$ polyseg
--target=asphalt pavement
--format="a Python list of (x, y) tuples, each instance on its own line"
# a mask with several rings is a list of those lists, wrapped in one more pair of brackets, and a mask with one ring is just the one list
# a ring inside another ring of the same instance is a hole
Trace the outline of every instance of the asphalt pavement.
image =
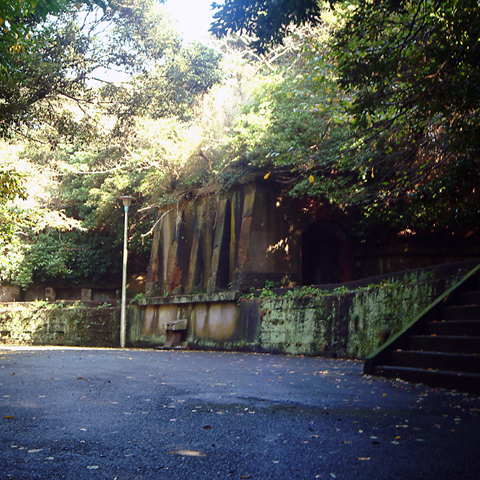
[(480, 401), (479, 396), (363, 376), (363, 362), (325, 358), (237, 353), (124, 349), (107, 349), (0, 347), (0, 470), (2, 479), (206, 479), (374, 479), (445, 479), (480, 480)]

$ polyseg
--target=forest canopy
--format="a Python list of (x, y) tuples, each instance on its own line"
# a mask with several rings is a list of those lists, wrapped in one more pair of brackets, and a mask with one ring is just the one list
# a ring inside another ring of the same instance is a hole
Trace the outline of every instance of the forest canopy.
[(196, 195), (213, 195), (232, 186), (242, 175), (255, 171), (285, 188), (294, 197), (307, 198), (345, 211), (352, 220), (352, 235), (359, 239), (438, 232), (465, 236), (477, 234), (480, 223), (478, 110), (480, 27), (478, 2), (471, 0), (369, 1), (255, 0), (227, 0), (218, 6), (212, 31), (221, 38), (208, 44), (184, 43), (167, 13), (153, 0), (78, 2), (48, 1), (44, 10), (35, 1), (13, 3), (8, 17), (4, 0), (0, 0), (0, 36), (6, 40), (0, 52), (0, 132), (3, 137), (0, 158), (0, 214), (3, 226), (0, 235), (0, 281), (26, 286), (34, 281), (56, 279), (72, 283), (117, 282), (122, 236), (122, 210), (117, 197), (132, 194), (137, 200), (131, 208), (130, 271), (144, 271), (148, 262), (151, 236), (160, 208), (169, 208)]
[(37, 2), (1, 3), (0, 13), (11, 13), (0, 18), (0, 35), (11, 43), (1, 55), (0, 112), (0, 132), (3, 137), (0, 159), (0, 213), (2, 222), (0, 280), (26, 286), (34, 281), (54, 279), (70, 282), (114, 282), (118, 276), (121, 250), (121, 208), (116, 198), (121, 195), (135, 193), (140, 213), (132, 218), (134, 235), (130, 243), (135, 254), (131, 256), (132, 270), (145, 268), (149, 252), (148, 236), (143, 242), (141, 235), (150, 229), (156, 216), (155, 206), (145, 205), (143, 195), (153, 198), (162, 181), (174, 182), (180, 159), (170, 162), (166, 154), (171, 146), (191, 155), (194, 146), (178, 148), (177, 144), (195, 127), (190, 123), (199, 100), (222, 78), (220, 53), (200, 43), (184, 44), (171, 18), (154, 0), (131, 0), (119, 2), (48, 2), (40, 11)]
[[(361, 205), (364, 213), (386, 223), (427, 228), (437, 226), (449, 228), (475, 229), (479, 221), (480, 199), (478, 188), (480, 131), (479, 124), (480, 58), (480, 4), (475, 0), (421, 0), (416, 2), (372, 0), (343, 1), (333, 0), (323, 8), (330, 8), (338, 21), (327, 42), (327, 62), (333, 64), (328, 82), (333, 78), (342, 104), (342, 112), (349, 117), (350, 128), (334, 139), (320, 136), (312, 145), (312, 154), (303, 153), (302, 170), (308, 157), (314, 182), (303, 181), (304, 191), (310, 195), (324, 194), (343, 205)], [(216, 16), (212, 31), (221, 36), (230, 31), (248, 31), (257, 35), (251, 45), (261, 52), (268, 46), (284, 41), (292, 23), (289, 10), (283, 7), (283, 2), (228, 0)], [(322, 24), (314, 0), (292, 2), (295, 17), (314, 24)], [(262, 27), (268, 18), (275, 18), (273, 25), (282, 25), (273, 32)], [(325, 184), (333, 188), (331, 193), (325, 192)], [(240, 7), (248, 5), (243, 15)]]

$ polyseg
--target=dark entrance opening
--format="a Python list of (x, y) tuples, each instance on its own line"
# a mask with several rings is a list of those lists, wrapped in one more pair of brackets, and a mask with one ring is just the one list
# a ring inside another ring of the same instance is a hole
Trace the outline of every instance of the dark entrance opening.
[(325, 222), (317, 222), (310, 225), (302, 235), (302, 273), (303, 285), (316, 285), (334, 283), (340, 283), (340, 239)]

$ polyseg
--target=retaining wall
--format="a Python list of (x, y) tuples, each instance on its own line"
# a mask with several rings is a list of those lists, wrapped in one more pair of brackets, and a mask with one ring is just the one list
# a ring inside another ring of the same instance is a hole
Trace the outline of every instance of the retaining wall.
[(314, 355), (337, 357), (364, 358), (407, 324), (437, 297), (463, 277), (478, 262), (466, 262), (457, 264), (399, 273), (335, 287), (329, 286), (330, 291), (311, 287), (257, 291), (246, 296), (230, 292), (208, 295), (184, 295), (168, 297), (155, 297), (144, 299), (139, 306), (130, 309), (129, 320), (129, 340), (133, 346), (143, 347), (164, 345), (166, 336), (165, 325), (175, 320), (187, 319), (187, 327), (182, 336), (183, 347)]
[(62, 303), (34, 302), (0, 304), (0, 343), (10, 345), (53, 345), (72, 346), (113, 347), (119, 345), (120, 308), (103, 306), (89, 307), (79, 302), (66, 305)]
[[(336, 357), (364, 358), (407, 324), (437, 297), (463, 277), (477, 262), (457, 264), (399, 273), (349, 284), (317, 288), (311, 287), (271, 290), (265, 288), (245, 295), (236, 292), (144, 298), (139, 305), (128, 306), (127, 346), (142, 347), (162, 347), (166, 340), (165, 325), (175, 320), (186, 319), (187, 327), (182, 333), (181, 344), (184, 348), (251, 351)], [(71, 304), (40, 302), (3, 304), (0, 308), (0, 343), (10, 344), (59, 345), (119, 347), (120, 309), (115, 307), (93, 306), (88, 307), (80, 302)]]

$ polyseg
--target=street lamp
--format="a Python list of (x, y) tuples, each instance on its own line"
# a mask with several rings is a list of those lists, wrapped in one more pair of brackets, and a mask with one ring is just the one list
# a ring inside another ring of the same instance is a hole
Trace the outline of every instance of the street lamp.
[(120, 347), (125, 349), (126, 337), (126, 294), (127, 272), (127, 240), (128, 218), (128, 211), (132, 201), (135, 200), (134, 197), (128, 196), (121, 196), (117, 198), (123, 202), (125, 215), (124, 222), (124, 238), (123, 261), (122, 289), (121, 315), (120, 330)]

